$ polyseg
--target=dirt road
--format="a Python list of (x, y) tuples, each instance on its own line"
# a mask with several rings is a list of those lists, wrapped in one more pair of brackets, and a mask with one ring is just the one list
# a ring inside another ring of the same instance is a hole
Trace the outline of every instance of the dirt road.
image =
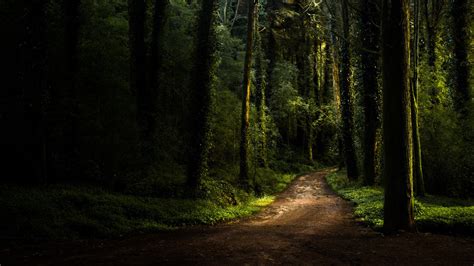
[(159, 265), (165, 264), (216, 265), (264, 265), (273, 264), (296, 265), (360, 265), (372, 264), (383, 265), (474, 265), (474, 239), (432, 234), (404, 234), (393, 236), (384, 236), (369, 229), (357, 224), (352, 215), (351, 204), (336, 196), (328, 187), (324, 180), (325, 170), (299, 177), (273, 204), (254, 217), (233, 223), (211, 227), (197, 227), (170, 232), (119, 240), (97, 240), (56, 242), (44, 244), (34, 244), (1, 252), (1, 265), (19, 264), (36, 265)]

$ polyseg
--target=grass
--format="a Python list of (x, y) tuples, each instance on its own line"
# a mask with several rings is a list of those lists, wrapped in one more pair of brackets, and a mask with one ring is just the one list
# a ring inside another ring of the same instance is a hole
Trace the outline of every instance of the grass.
[[(229, 184), (222, 181), (209, 180), (204, 182), (203, 187), (204, 194), (201, 199), (167, 198), (127, 195), (96, 188), (86, 187), (55, 185), (39, 187), (0, 186), (0, 211), (3, 217), (0, 221), (0, 237), (41, 238), (52, 238), (56, 239), (71, 238), (119, 237), (127, 234), (151, 232), (170, 230), (184, 226), (195, 225), (211, 225), (251, 215), (273, 202), (275, 197), (268, 194), (258, 198), (235, 188)], [(268, 178), (265, 184), (273, 192), (281, 191), (292, 181), (295, 175), (274, 175)]]
[[(474, 202), (470, 200), (463, 200), (438, 196), (428, 195), (424, 197), (415, 199), (415, 218), (417, 229), (423, 232), (430, 232), (451, 233), (467, 235), (474, 235)], [(384, 201), (383, 189), (379, 187), (364, 187), (358, 182), (349, 182), (344, 172), (337, 172), (329, 175), (326, 178), (332, 189), (342, 197), (356, 204), (354, 210), (357, 219), (379, 231), (383, 226), (383, 199)]]

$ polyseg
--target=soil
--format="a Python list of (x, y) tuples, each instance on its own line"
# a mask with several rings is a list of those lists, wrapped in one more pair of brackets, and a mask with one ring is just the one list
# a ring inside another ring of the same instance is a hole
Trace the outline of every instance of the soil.
[(142, 235), (124, 239), (102, 240), (51, 241), (47, 242), (13, 244), (7, 249), (0, 250), (0, 264), (4, 266), (13, 264), (38, 265), (163, 265), (169, 264), (216, 265), (265, 265), (270, 264), (299, 265), (365, 265), (369, 264), (386, 265), (474, 265), (474, 238), (422, 233), (402, 233), (395, 235), (386, 236), (358, 223), (353, 216), (352, 204), (334, 194), (323, 179), (329, 170), (325, 170), (298, 177), (284, 192), (280, 194), (275, 202), (253, 217), (230, 223), (211, 227), (198, 226), (174, 231), (148, 235)]

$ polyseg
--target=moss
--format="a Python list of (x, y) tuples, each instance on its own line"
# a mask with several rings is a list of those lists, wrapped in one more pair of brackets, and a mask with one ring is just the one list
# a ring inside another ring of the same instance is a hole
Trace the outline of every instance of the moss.
[[(415, 200), (415, 219), (418, 230), (422, 231), (463, 234), (468, 235), (474, 235), (474, 202), (470, 201), (431, 195)], [(345, 199), (355, 203), (354, 212), (357, 219), (377, 230), (382, 228), (383, 224), (383, 206), (384, 196), (383, 189), (379, 187), (364, 187), (358, 182), (350, 182), (342, 172), (337, 172), (329, 175), (326, 178), (331, 188), (339, 195)]]

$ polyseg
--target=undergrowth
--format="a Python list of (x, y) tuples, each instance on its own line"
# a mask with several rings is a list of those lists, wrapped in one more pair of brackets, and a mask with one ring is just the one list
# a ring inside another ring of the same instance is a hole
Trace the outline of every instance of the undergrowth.
[[(470, 200), (463, 200), (431, 195), (420, 198), (416, 198), (414, 208), (416, 225), (418, 230), (424, 232), (431, 232), (452, 233), (468, 235), (474, 235), (474, 202)], [(354, 212), (356, 217), (362, 222), (378, 230), (382, 229), (383, 225), (383, 206), (384, 196), (383, 189), (379, 187), (365, 187), (359, 182), (350, 182), (347, 178), (344, 172), (339, 171), (328, 175), (326, 178), (331, 188), (343, 198), (352, 202), (355, 204)]]
[(147, 196), (128, 195), (91, 187), (56, 185), (37, 187), (23, 187), (8, 185), (0, 186), (0, 211), (3, 217), (0, 221), (0, 237), (41, 238), (89, 238), (120, 237), (127, 234), (163, 231), (191, 225), (211, 225), (250, 215), (273, 202), (274, 198), (273, 194), (282, 190), (292, 181), (295, 175), (286, 175), (262, 170), (266, 177), (260, 177), (263, 188), (264, 195), (260, 197), (253, 196), (238, 189), (227, 182), (210, 179), (203, 182), (202, 196), (198, 199), (176, 198), (162, 198)]

